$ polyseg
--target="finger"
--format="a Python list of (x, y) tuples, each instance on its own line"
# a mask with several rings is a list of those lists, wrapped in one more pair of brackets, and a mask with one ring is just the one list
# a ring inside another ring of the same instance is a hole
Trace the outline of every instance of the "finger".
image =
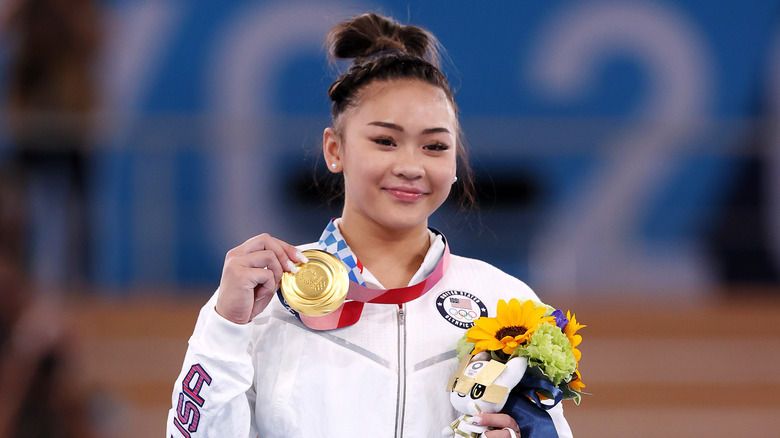
[(262, 295), (257, 292), (266, 284), (268, 289), (274, 289), (278, 278), (271, 269), (245, 267), (241, 266), (231, 271), (231, 275), (234, 280), (227, 283), (244, 290), (252, 291), (256, 298)]
[(279, 283), (282, 275), (282, 268), (272, 252), (264, 253), (254, 253), (227, 261), (223, 269), (222, 279), (220, 284), (224, 288), (247, 291), (256, 294), (259, 285), (269, 283), (269, 288)]
[(516, 431), (510, 428), (505, 428), (502, 430), (507, 431), (510, 433), (510, 438), (518, 438), (519, 434), (520, 433), (514, 432)]
[(261, 284), (259, 283), (254, 289), (254, 301), (259, 302), (269, 296), (273, 296), (279, 287), (280, 280), (274, 279), (272, 278), (267, 281)]
[(267, 294), (266, 296), (258, 298), (254, 302), (250, 317), (250, 320), (255, 318), (258, 315), (266, 308), (268, 304), (273, 298), (275, 294)]
[(491, 427), (499, 429), (508, 428), (518, 431), (519, 430), (516, 421), (510, 416), (506, 414), (500, 413), (482, 413), (478, 415), (480, 418), (479, 425), (484, 426)]
[(278, 241), (279, 246), (278, 247), (279, 251), (277, 251), (275, 247), (274, 249), (280, 261), (285, 261), (284, 265), (286, 270), (294, 274), (297, 272), (297, 265), (301, 263), (308, 263), (308, 259), (299, 249), (294, 246), (282, 241)]
[(281, 248), (285, 253), (289, 259), (295, 263), (308, 263), (308, 258), (303, 254), (301, 250), (294, 246), (284, 241), (278, 240)]
[(249, 239), (237, 248), (244, 253), (248, 253), (268, 249), (272, 250), (280, 256), (280, 260), (285, 258), (295, 262), (304, 262), (308, 261), (296, 247), (279, 239), (273, 237), (266, 233), (262, 233)]
[(273, 270), (261, 268), (252, 268), (241, 266), (237, 263), (233, 263), (225, 267), (219, 289), (219, 294), (215, 308), (218, 314), (225, 318), (238, 324), (244, 324), (248, 322), (257, 305), (263, 303), (255, 301), (255, 297), (264, 284), (275, 285)]
[(489, 438), (521, 438), (520, 433), (510, 428), (505, 428), (503, 429), (487, 431), (480, 435), (480, 437)]
[(479, 434), (486, 431), (486, 427), (470, 424), (464, 421), (458, 425), (458, 430), (470, 434), (474, 435)]
[(234, 249), (239, 251), (243, 254), (247, 254), (252, 252), (265, 250), (267, 246), (274, 238), (267, 233), (263, 233), (252, 237)]
[(278, 283), (281, 279), (284, 270), (282, 263), (274, 252), (270, 250), (262, 250), (264, 251), (255, 252), (244, 255), (232, 260), (232, 262), (243, 268), (256, 269), (265, 269), (271, 271), (274, 275), (274, 283)]
[(243, 254), (267, 250), (272, 251), (276, 256), (284, 270), (294, 273), (297, 271), (296, 264), (308, 262), (308, 259), (295, 246), (271, 236), (266, 233), (264, 233), (248, 240), (236, 249)]

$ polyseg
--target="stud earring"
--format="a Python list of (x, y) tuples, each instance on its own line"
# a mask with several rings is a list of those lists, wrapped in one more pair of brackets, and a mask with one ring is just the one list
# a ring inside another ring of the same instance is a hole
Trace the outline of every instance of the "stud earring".
[(458, 179), (457, 176), (454, 176), (453, 179), (453, 184), (457, 182)]
[(337, 164), (335, 163), (331, 163), (331, 168), (335, 170), (337, 168)]

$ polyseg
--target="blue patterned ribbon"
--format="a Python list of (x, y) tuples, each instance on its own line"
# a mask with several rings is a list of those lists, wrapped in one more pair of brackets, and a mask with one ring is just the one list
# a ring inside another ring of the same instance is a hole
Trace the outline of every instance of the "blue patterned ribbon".
[(318, 241), (319, 248), (334, 255), (344, 263), (348, 270), (350, 280), (365, 287), (365, 283), (360, 269), (358, 265), (357, 258), (346, 243), (340, 232), (335, 224), (335, 220), (331, 220), (324, 230)]
[[(519, 436), (523, 438), (558, 438), (558, 434), (552, 419), (546, 410), (540, 408), (535, 402), (531, 400), (524, 394), (519, 391), (513, 390), (510, 394), (504, 407), (501, 412), (509, 415), (517, 422), (520, 432)], [(519, 386), (514, 389), (520, 389)]]
[[(562, 401), (563, 396), (563, 392), (549, 381), (537, 377), (526, 373), (518, 384), (515, 389), (519, 392), (530, 398), (537, 406), (545, 410), (549, 410), (550, 409)], [(550, 404), (542, 403), (538, 393), (540, 390), (544, 391), (553, 397), (554, 403)]]
[[(548, 381), (532, 375), (527, 372), (515, 388), (513, 388), (502, 411), (517, 421), (522, 438), (558, 438), (554, 423), (547, 411), (559, 403), (563, 397), (562, 391)], [(549, 404), (542, 403), (538, 391), (542, 391), (552, 396), (554, 403)]]

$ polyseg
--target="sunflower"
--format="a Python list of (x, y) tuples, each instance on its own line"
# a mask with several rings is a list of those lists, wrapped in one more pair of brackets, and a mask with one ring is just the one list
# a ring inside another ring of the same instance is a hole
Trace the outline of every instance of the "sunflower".
[(570, 322), (564, 327), (563, 331), (571, 343), (573, 352), (578, 363), (581, 358), (581, 353), (576, 347), (580, 344), (582, 340), (581, 336), (575, 333), (580, 329), (586, 327), (586, 325), (579, 324), (576, 319), (576, 316), (567, 311), (567, 318)]
[(586, 385), (582, 383), (581, 379), (581, 375), (579, 371), (577, 369), (574, 374), (574, 376), (570, 382), (568, 382), (568, 386), (572, 389), (576, 391), (581, 391)]
[(542, 322), (549, 322), (555, 325), (555, 318), (551, 316), (544, 316), (548, 309), (544, 306), (537, 307), (530, 299), (521, 304), (517, 299), (511, 299), (508, 304), (503, 300), (499, 300), (497, 308), (497, 314), (495, 318), (482, 317), (477, 319), (474, 325), (466, 333), (469, 342), (476, 343), (472, 354), (476, 354), (482, 351), (502, 351), (510, 356), (518, 346), (526, 342)]

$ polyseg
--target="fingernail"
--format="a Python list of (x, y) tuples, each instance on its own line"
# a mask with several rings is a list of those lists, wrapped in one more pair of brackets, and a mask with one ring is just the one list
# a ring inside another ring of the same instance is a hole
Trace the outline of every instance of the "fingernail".
[(295, 274), (297, 271), (298, 270), (294, 263), (292, 261), (288, 260), (286, 264), (287, 268), (287, 270), (293, 274)]
[(296, 253), (296, 257), (299, 262), (304, 263), (308, 263), (309, 261), (307, 257), (302, 254), (303, 253), (299, 251)]
[(472, 416), (468, 421), (469, 423), (473, 425), (477, 425), (481, 424), (482, 418), (478, 416)]

